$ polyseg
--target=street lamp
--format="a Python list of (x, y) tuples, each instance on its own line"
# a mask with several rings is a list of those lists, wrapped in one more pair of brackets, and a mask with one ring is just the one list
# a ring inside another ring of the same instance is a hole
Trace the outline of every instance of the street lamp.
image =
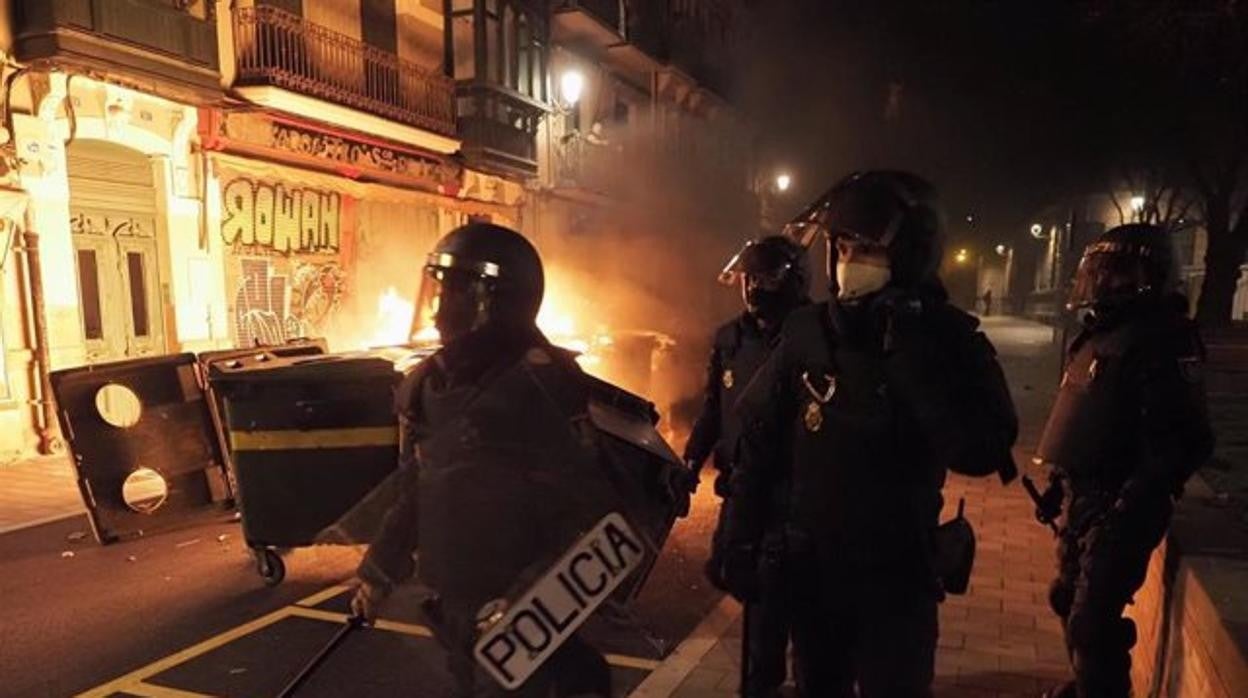
[(1030, 227), (1030, 233), (1034, 238), (1039, 239), (1044, 239), (1044, 231), (1043, 226), (1039, 223), (1033, 223)]
[(583, 93), (585, 82), (585, 77), (578, 69), (568, 69), (561, 74), (560, 81), (560, 96), (564, 105), (569, 109), (577, 104)]
[(1130, 200), (1130, 205), (1133, 211), (1137, 213), (1137, 214), (1143, 211), (1145, 203), (1145, 197), (1141, 195), (1133, 195)]
[(775, 179), (775, 185), (778, 192), (785, 192), (790, 188), (792, 181), (791, 176), (786, 173), (779, 173)]
[(965, 248), (960, 248), (956, 253), (954, 258), (956, 263), (960, 264), (964, 264), (968, 261), (969, 257), (969, 251)]
[(1007, 253), (1007, 246), (1003, 244), (998, 244), (995, 248), (996, 253), (1000, 256), (1005, 256)]

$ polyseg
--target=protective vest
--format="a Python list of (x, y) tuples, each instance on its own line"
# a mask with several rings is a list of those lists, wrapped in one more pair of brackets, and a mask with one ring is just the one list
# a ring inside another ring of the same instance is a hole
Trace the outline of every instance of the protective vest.
[(887, 382), (882, 358), (854, 349), (839, 341), (828, 320), (826, 303), (795, 312), (786, 324), (784, 341), (791, 358), (790, 385), (780, 393), (788, 404), (770, 406), (788, 415), (791, 455), (788, 520), (809, 534), (822, 555), (838, 562), (846, 575), (879, 574), (917, 580), (930, 580), (925, 537), (938, 521), (944, 472), (927, 462), (917, 446), (915, 425), (897, 406)]
[(472, 608), (522, 586), (550, 565), (574, 540), (607, 513), (622, 508), (596, 457), (596, 440), (589, 416), (581, 374), (549, 348), (533, 348), (519, 361), (476, 385), (448, 388), (441, 381), (425, 378), (417, 388), (416, 413), (408, 415), (418, 467), (417, 528), (420, 579), (452, 604)]
[(1172, 471), (1166, 477), (1178, 485), (1202, 462), (1211, 442), (1205, 410), (1200, 368), (1204, 350), (1190, 320), (1159, 308), (1156, 313), (1144, 314), (1106, 329), (1087, 328), (1072, 342), (1059, 391), (1038, 446), (1036, 459), (1053, 465), (1076, 485), (1114, 491), (1142, 465), (1159, 457), (1185, 461), (1162, 464)]
[(774, 343), (756, 329), (743, 327), (748, 320), (743, 316), (719, 328), (715, 340), (715, 349), (719, 356), (721, 369), (719, 384), (715, 387), (719, 394), (719, 405), (720, 435), (714, 449), (717, 468), (723, 471), (730, 471), (736, 442), (740, 434), (740, 422), (735, 409), (737, 400), (767, 357)]

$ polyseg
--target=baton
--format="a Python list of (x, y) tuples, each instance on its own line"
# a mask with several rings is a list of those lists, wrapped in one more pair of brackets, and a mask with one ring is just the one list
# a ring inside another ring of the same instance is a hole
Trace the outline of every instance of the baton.
[(365, 620), (362, 616), (352, 615), (327, 643), (313, 658), (286, 686), (278, 695), (278, 698), (290, 698), (297, 690), (344, 640), (348, 636), (365, 624)]
[(1043, 498), (1031, 479), (1026, 474), (1020, 479), (1024, 488), (1036, 507), (1036, 517), (1040, 522), (1045, 524), (1051, 529), (1055, 536), (1059, 536), (1060, 532), (1054, 520), (1042, 511)]

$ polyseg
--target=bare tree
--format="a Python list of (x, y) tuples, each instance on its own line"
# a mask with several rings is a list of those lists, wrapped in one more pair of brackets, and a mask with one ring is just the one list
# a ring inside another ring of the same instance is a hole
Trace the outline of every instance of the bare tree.
[(1129, 103), (1129, 108), (1119, 108), (1120, 114), (1137, 114), (1137, 121), (1115, 123), (1124, 150), (1151, 163), (1143, 172), (1157, 173), (1140, 215), (1149, 220), (1178, 220), (1173, 213), (1204, 227), (1208, 237), (1204, 277), (1196, 317), (1204, 326), (1229, 323), (1242, 264), (1248, 251), (1248, 4), (1234, 0), (1089, 0), (1084, 4), (1085, 20), (1114, 50), (1123, 70), (1133, 76), (1131, 84), (1114, 96)]

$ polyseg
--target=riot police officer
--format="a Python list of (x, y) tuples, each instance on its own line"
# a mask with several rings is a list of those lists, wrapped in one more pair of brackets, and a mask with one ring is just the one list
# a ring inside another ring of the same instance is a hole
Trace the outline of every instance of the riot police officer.
[[(459, 696), (502, 695), (504, 691), (473, 664), (472, 651), (480, 608), (527, 586), (603, 515), (618, 508), (613, 492), (594, 462), (594, 442), (589, 420), (585, 384), (571, 354), (552, 346), (534, 324), (543, 295), (544, 273), (536, 250), (517, 232), (495, 225), (475, 222), (452, 231), (439, 242), (425, 265), (417, 313), (439, 331), (443, 348), (404, 377), (395, 402), (400, 419), (400, 466), (403, 479), (398, 500), (385, 518), (357, 573), (361, 583), (352, 604), (355, 612), (371, 620), (394, 586), (414, 575), (413, 553), (419, 551), (419, 578), (438, 595), (424, 606), (440, 642), (447, 649)], [(609, 670), (601, 654), (574, 635), (512, 696), (604, 696), (610, 693)]]
[(1084, 250), (1068, 307), (1086, 312), (1083, 327), (1069, 347), (1061, 386), (1041, 439), (1036, 460), (1053, 465), (1050, 488), (1042, 497), (1037, 515), (1050, 521), (1064, 510), (1058, 550), (1059, 571), (1050, 591), (1050, 603), (1062, 621), (1076, 679), (1047, 694), (1064, 698), (1114, 698), (1130, 695), (1130, 650), (1136, 639), (1135, 625), (1121, 613), (1145, 578), (1149, 557), (1166, 532), (1174, 503), (1189, 476), (1208, 459), (1213, 445), (1201, 376), (1204, 351), (1194, 323), (1186, 317), (1186, 299), (1173, 292), (1175, 275), (1167, 231), (1154, 225), (1130, 224), (1108, 230)]
[[(914, 174), (875, 170), (849, 176), (827, 194), (816, 212), (827, 234), (831, 301), (794, 310), (784, 325), (777, 344), (737, 404), (741, 428), (726, 531), (725, 577), (733, 594), (748, 601), (758, 597), (768, 519), (778, 511), (783, 518), (781, 565), (790, 603), (799, 692), (810, 697), (930, 696), (937, 634), (937, 604), (943, 593), (941, 571), (932, 543), (937, 528), (946, 469), (980, 475), (999, 472), (1004, 480), (1014, 476), (1010, 448), (1018, 431), (1015, 415), (994, 351), (972, 317), (950, 305), (936, 272), (941, 255), (941, 225), (932, 187)], [(783, 498), (774, 500), (774, 483), (788, 479)]]
[[(809, 273), (806, 250), (785, 236), (773, 235), (750, 241), (737, 257), (739, 282), (745, 309), (739, 316), (717, 329), (708, 367), (704, 403), (683, 453), (690, 472), (696, 474), (712, 452), (716, 469), (715, 493), (727, 498), (733, 452), (739, 431), (733, 405), (769, 352), (787, 315), (793, 310), (809, 303)], [(747, 606), (746, 656), (742, 693), (748, 696), (772, 696), (778, 690), (786, 675), (788, 637), (788, 613), (782, 588)], [(724, 588), (720, 575), (724, 513), (721, 507), (721, 522), (714, 535), (707, 571), (713, 585)]]

